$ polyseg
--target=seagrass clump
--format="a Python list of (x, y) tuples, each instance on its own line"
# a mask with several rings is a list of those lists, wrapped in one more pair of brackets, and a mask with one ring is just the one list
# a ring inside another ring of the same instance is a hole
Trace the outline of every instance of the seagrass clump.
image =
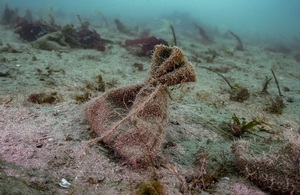
[(241, 173), (251, 180), (256, 185), (263, 189), (271, 192), (275, 194), (300, 194), (300, 148), (299, 144), (293, 143), (276, 143), (272, 144), (272, 147), (266, 148), (262, 150), (261, 148), (263, 144), (256, 144), (250, 148), (249, 146), (249, 142), (244, 141), (240, 141), (232, 144), (232, 150), (234, 154), (235, 158), (235, 162), (237, 167)]
[(145, 82), (134, 85), (109, 90), (98, 98), (90, 101), (87, 105), (85, 111), (88, 121), (92, 130), (99, 136), (90, 142), (101, 142), (111, 148), (129, 164), (135, 167), (146, 167), (154, 164), (155, 160), (161, 155), (161, 144), (164, 138), (165, 132), (165, 128), (167, 121), (168, 97), (167, 87), (170, 86), (187, 82), (192, 82), (196, 80), (196, 76), (195, 71), (192, 65), (186, 58), (182, 52), (178, 47), (169, 47), (161, 45), (156, 45), (154, 51), (152, 58), (150, 77)]

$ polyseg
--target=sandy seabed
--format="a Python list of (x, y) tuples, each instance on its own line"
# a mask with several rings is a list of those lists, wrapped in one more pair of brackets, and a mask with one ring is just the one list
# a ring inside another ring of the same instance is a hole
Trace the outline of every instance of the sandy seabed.
[[(124, 86), (144, 81), (149, 75), (150, 57), (138, 57), (123, 46), (124, 40), (131, 37), (117, 33), (113, 27), (105, 30), (99, 29), (102, 37), (111, 39), (115, 44), (110, 44), (104, 52), (87, 49), (72, 49), (68, 51), (47, 51), (35, 49), (28, 43), (22, 42), (12, 30), (0, 27), (0, 86), (0, 186), (17, 191), (22, 189), (23, 194), (135, 194), (141, 182), (148, 181), (152, 174), (151, 170), (133, 169), (111, 154), (109, 150), (100, 145), (85, 148), (84, 143), (94, 137), (87, 123), (83, 112), (85, 104), (77, 101), (76, 97), (87, 92), (86, 83), (92, 83), (97, 80), (97, 76), (101, 74), (106, 85), (106, 89)], [(179, 177), (183, 179), (197, 171), (196, 160), (199, 153), (207, 152), (207, 175), (211, 174), (222, 165), (228, 167), (210, 184), (209, 189), (197, 193), (202, 194), (266, 194), (237, 172), (234, 163), (234, 158), (230, 148), (235, 139), (245, 139), (254, 143), (258, 140), (262, 142), (266, 139), (282, 139), (300, 144), (300, 63), (293, 58), (293, 54), (274, 53), (265, 50), (263, 45), (255, 45), (245, 41), (245, 51), (234, 51), (235, 41), (231, 39), (216, 39), (212, 45), (203, 45), (197, 42), (197, 35), (178, 34), (179, 46), (194, 65), (197, 73), (197, 82), (189, 84), (182, 89), (170, 91), (173, 98), (169, 105), (169, 117), (163, 149), (163, 159), (177, 169), (177, 174), (164, 167), (157, 168), (156, 172), (167, 194), (181, 194)], [(266, 77), (272, 78), (271, 68), (275, 72), (282, 90), (285, 107), (280, 115), (268, 113), (266, 109), (278, 92), (273, 78), (268, 87), (268, 94), (260, 93)], [(266, 122), (255, 127), (253, 133), (246, 132), (239, 138), (232, 136), (229, 126), (233, 114), (248, 121), (255, 120)], [(229, 100), (229, 88), (222, 78), (215, 73), (200, 67), (204, 66), (212, 68), (227, 78), (230, 82), (248, 88), (250, 95), (249, 99), (239, 102)], [(28, 101), (28, 97), (33, 93), (51, 93), (56, 100), (51, 104), (38, 104)], [(218, 53), (212, 62), (204, 58), (210, 58), (212, 49)], [(66, 187), (59, 184), (64, 177), (71, 185)], [(90, 91), (94, 98), (104, 92)], [(142, 64), (142, 69), (136, 68), (135, 63)], [(181, 97), (189, 87), (188, 93)]]

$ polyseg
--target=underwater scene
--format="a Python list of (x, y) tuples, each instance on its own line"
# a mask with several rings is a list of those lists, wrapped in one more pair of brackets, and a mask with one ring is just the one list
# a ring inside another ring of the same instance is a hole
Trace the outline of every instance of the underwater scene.
[(296, 0), (150, 0), (39, 0), (0, 0), (0, 194), (17, 194), (122, 195), (182, 195), (206, 194), (233, 195), (300, 194), (300, 1)]

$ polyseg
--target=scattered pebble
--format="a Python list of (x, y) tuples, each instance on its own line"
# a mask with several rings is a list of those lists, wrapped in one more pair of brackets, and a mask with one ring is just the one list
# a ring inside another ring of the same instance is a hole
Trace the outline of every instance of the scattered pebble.
[(61, 187), (65, 188), (69, 188), (71, 186), (71, 182), (70, 184), (64, 177), (59, 184)]

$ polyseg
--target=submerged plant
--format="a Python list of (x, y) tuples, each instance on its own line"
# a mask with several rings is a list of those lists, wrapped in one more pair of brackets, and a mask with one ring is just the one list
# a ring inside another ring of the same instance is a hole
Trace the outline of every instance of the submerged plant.
[(30, 94), (27, 98), (27, 101), (38, 104), (53, 104), (59, 102), (61, 99), (57, 92), (53, 92), (47, 93), (48, 92), (43, 92), (41, 93), (34, 93)]
[(14, 26), (16, 21), (18, 17), (18, 9), (13, 9), (9, 8), (9, 7), (6, 3), (4, 11), (3, 12), (0, 23), (2, 25), (10, 26)]
[(240, 102), (242, 102), (248, 99), (250, 96), (248, 89), (242, 86), (236, 85), (230, 92), (230, 100)]
[(167, 46), (168, 46), (168, 42), (166, 40), (152, 36), (150, 37), (140, 38), (136, 39), (128, 40), (125, 41), (125, 45), (127, 48), (132, 47), (136, 47), (138, 48), (134, 53), (139, 56), (151, 56), (153, 52), (155, 46), (161, 44)]
[(270, 100), (270, 104), (266, 109), (267, 112), (273, 114), (277, 114), (279, 115), (283, 113), (283, 109), (285, 106), (283, 100), (281, 96), (276, 96), (275, 98), (271, 98)]
[(243, 119), (241, 122), (240, 119), (235, 115), (237, 114), (233, 114), (232, 117), (232, 123), (230, 125), (231, 131), (234, 136), (240, 137), (243, 133), (248, 132), (256, 126), (260, 124), (258, 121), (254, 120), (253, 120), (249, 122)]
[(231, 31), (229, 29), (228, 33), (229, 31), (229, 34), (235, 38), (237, 42), (237, 44), (235, 49), (239, 51), (244, 51), (244, 48), (241, 40), (240, 37)]
[(177, 46), (177, 40), (175, 30), (172, 23), (170, 21), (166, 20), (164, 21), (167, 23), (171, 30), (173, 38), (173, 42), (174, 46)]
[(211, 37), (209, 36), (204, 28), (195, 23), (194, 24), (194, 25), (198, 31), (199, 34), (201, 38), (201, 43), (207, 45), (209, 45), (213, 43), (213, 41)]
[(136, 187), (137, 187), (137, 193), (135, 194), (142, 195), (162, 195), (166, 194), (163, 184), (158, 180), (152, 177), (148, 180), (149, 181), (139, 183)]
[(248, 89), (238, 84), (232, 85), (229, 81), (228, 79), (218, 72), (211, 68), (207, 67), (200, 67), (208, 70), (217, 74), (224, 79), (224, 80), (228, 85), (230, 88), (230, 92), (229, 90), (230, 96), (230, 100), (240, 102), (242, 102), (246, 100), (250, 97), (250, 93), (249, 93)]

